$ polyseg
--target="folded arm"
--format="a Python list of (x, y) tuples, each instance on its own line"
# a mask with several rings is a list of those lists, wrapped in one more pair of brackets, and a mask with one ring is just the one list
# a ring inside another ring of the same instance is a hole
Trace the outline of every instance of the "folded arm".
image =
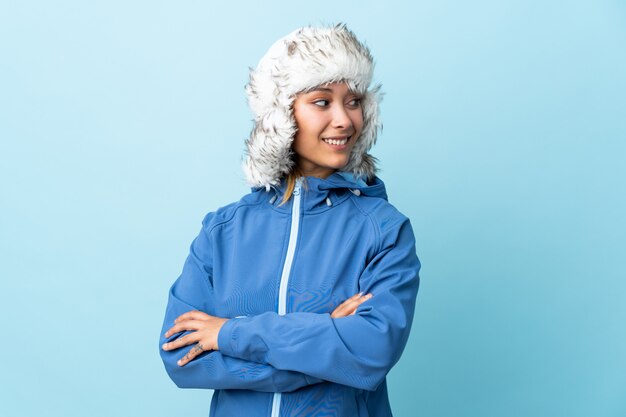
[(410, 222), (405, 218), (394, 224), (387, 224), (380, 234), (380, 250), (364, 269), (359, 281), (362, 290), (372, 293), (373, 297), (360, 305), (355, 315), (335, 319), (329, 314), (294, 312), (281, 316), (273, 312), (264, 313), (253, 317), (239, 318), (227, 321), (219, 332), (218, 341), (221, 354), (269, 365), (277, 369), (300, 372), (310, 376), (366, 390), (375, 390), (400, 357), (408, 338), (413, 316), (416, 296), (419, 284), (419, 273), (420, 264), (415, 252), (415, 241)]
[(190, 253), (185, 262), (182, 273), (170, 289), (169, 298), (162, 329), (159, 340), (160, 354), (170, 378), (181, 388), (245, 389), (268, 392), (289, 392), (305, 386), (321, 382), (322, 380), (296, 371), (280, 370), (268, 364), (262, 364), (244, 359), (226, 356), (218, 351), (204, 352), (184, 366), (179, 366), (178, 362), (189, 349), (184, 348), (167, 351), (162, 348), (163, 344), (173, 341), (191, 332), (182, 332), (166, 337), (165, 332), (172, 327), (177, 317), (192, 310), (198, 310), (214, 315), (213, 290), (211, 282), (212, 266), (212, 247), (210, 239), (210, 227), (212, 213), (205, 217), (202, 230), (191, 245)]
[[(167, 372), (179, 388), (236, 389), (246, 389), (267, 392), (286, 392), (293, 391), (305, 386), (321, 382), (321, 380), (299, 372), (276, 369), (270, 365), (257, 363), (238, 358), (225, 356), (220, 351), (210, 351), (202, 353), (184, 366), (180, 366), (178, 362), (190, 348), (184, 348), (167, 351), (161, 348), (160, 353)], [(169, 301), (159, 343), (161, 347), (165, 343), (173, 341), (191, 332), (184, 332), (172, 335), (168, 339), (164, 336), (166, 331), (173, 326), (176, 318), (184, 313), (199, 308), (183, 301), (176, 295), (177, 285), (175, 283), (170, 292)]]

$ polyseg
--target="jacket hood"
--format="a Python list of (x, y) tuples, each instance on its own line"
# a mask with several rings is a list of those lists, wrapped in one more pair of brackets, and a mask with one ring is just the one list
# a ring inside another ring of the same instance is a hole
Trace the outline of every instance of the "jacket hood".
[(387, 201), (387, 196), (385, 186), (382, 180), (376, 176), (369, 180), (369, 184), (362, 180), (358, 179), (348, 172), (337, 171), (326, 179), (322, 179), (314, 177), (307, 177), (307, 182), (312, 189), (316, 189), (321, 191), (326, 190), (348, 190), (358, 196), (362, 195), (365, 196), (381, 198)]
[[(387, 201), (388, 199), (384, 182), (379, 177), (375, 176), (366, 182), (344, 171), (337, 171), (325, 179), (314, 177), (304, 177), (302, 188), (301, 188), (304, 212), (326, 210), (343, 201), (352, 195), (359, 197), (370, 197), (379, 198)], [(279, 210), (291, 211), (290, 204), (279, 205), (287, 188), (287, 183), (286, 179), (282, 179), (278, 185), (272, 186), (267, 190), (263, 187), (253, 187), (251, 191), (266, 193), (268, 194), (269, 203)]]
[(255, 69), (251, 69), (249, 82), (246, 87), (249, 105), (254, 115), (254, 126), (246, 144), (243, 166), (247, 183), (251, 186), (261, 186), (269, 190), (270, 186), (277, 186), (294, 168), (292, 144), (297, 128), (292, 109), (293, 102), (297, 94), (332, 82), (346, 82), (350, 89), (360, 94), (364, 123), (362, 132), (351, 152), (347, 165), (342, 170), (371, 180), (377, 172), (376, 159), (368, 153), (376, 141), (378, 132), (382, 127), (378, 108), (382, 95), (379, 84), (370, 88), (374, 65), (369, 49), (343, 24), (330, 27), (302, 27), (275, 42), (260, 61)]

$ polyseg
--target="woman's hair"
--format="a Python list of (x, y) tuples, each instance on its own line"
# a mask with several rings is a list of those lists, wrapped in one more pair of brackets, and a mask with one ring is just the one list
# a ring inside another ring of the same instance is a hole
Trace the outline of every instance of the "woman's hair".
[(263, 187), (269, 190), (272, 185), (279, 185), (285, 178), (290, 192), (285, 194), (287, 202), (295, 184), (295, 179), (302, 173), (297, 171), (292, 144), (297, 128), (292, 108), (296, 95), (322, 85), (337, 82), (346, 82), (351, 90), (362, 96), (361, 103), (364, 123), (362, 132), (352, 149), (348, 162), (342, 170), (367, 180), (372, 178), (377, 172), (376, 159), (368, 153), (376, 141), (378, 132), (382, 127), (378, 114), (378, 106), (382, 96), (379, 84), (370, 88), (374, 65), (369, 49), (342, 23), (331, 27), (303, 27), (278, 40), (270, 48), (260, 61), (255, 69), (251, 69), (249, 82), (246, 87), (249, 105), (254, 115), (254, 126), (246, 144), (243, 167), (248, 185), (255, 187)]
[(301, 169), (296, 165), (292, 170), (286, 177), (286, 188), (282, 199), (279, 206), (284, 204), (289, 201), (292, 195), (295, 188), (296, 179), (303, 176)]

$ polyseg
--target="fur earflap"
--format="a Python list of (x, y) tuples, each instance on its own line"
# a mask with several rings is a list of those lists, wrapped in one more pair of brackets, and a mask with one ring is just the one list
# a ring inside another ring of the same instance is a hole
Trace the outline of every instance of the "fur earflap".
[(296, 94), (331, 82), (345, 82), (355, 91), (362, 95), (362, 105), (364, 124), (362, 132), (353, 148), (347, 165), (342, 170), (363, 178), (372, 178), (377, 171), (375, 158), (367, 153), (376, 141), (378, 132), (382, 126), (378, 114), (378, 106), (382, 96), (379, 85), (370, 88), (374, 65), (369, 49), (343, 24), (330, 27), (303, 27), (280, 39), (272, 45), (255, 69), (251, 69), (249, 82), (246, 88), (248, 103), (254, 115), (254, 127), (246, 143), (243, 167), (248, 185), (255, 187), (264, 187), (269, 190), (271, 185), (278, 185), (283, 177), (289, 174), (294, 166), (292, 143), (297, 129), (292, 107)]

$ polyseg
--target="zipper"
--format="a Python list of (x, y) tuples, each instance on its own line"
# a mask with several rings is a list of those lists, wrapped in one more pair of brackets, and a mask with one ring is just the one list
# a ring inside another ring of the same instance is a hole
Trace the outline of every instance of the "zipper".
[[(291, 226), (288, 247), (280, 282), (278, 306), (278, 315), (286, 315), (286, 307), (287, 289), (299, 231), (301, 196), (301, 178), (297, 178), (293, 194), (293, 200), (291, 222)], [(281, 393), (274, 393), (273, 397), (272, 406), (271, 417), (279, 417), (280, 413), (281, 399)]]

